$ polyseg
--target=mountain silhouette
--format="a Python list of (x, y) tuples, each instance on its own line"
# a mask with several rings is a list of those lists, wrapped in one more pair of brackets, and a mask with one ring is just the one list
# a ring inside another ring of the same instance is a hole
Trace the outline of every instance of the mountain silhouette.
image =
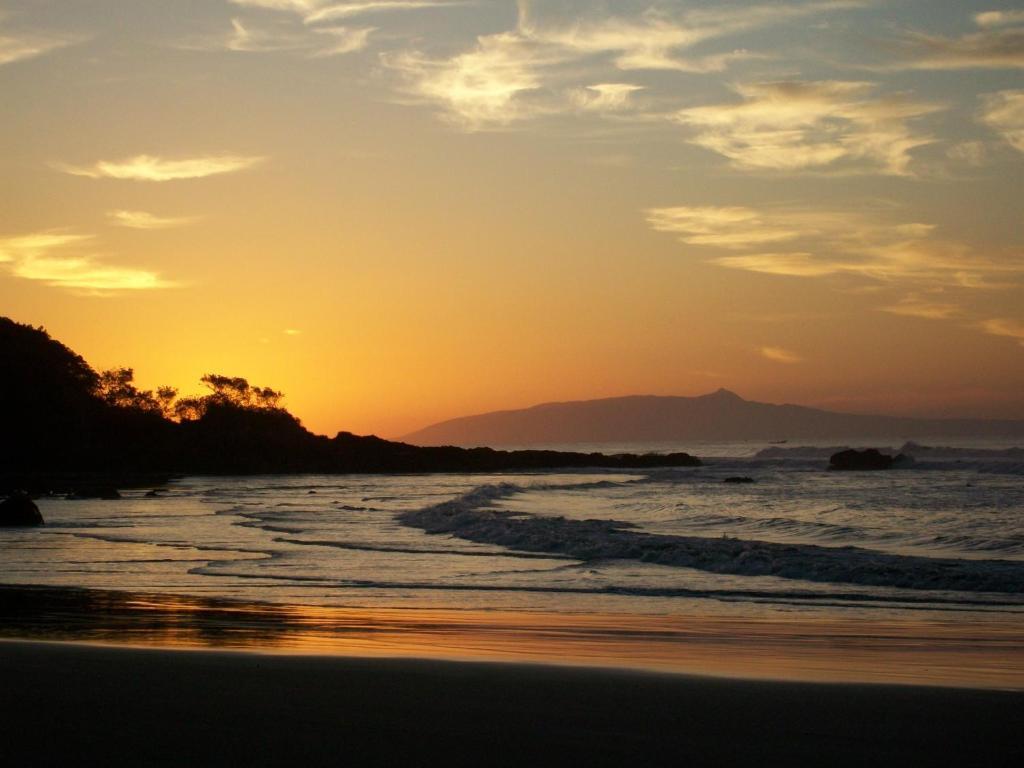
[(406, 435), (401, 439), (419, 445), (495, 445), (518, 446), (550, 444), (757, 440), (830, 439), (901, 437), (908, 439), (944, 437), (1024, 437), (1024, 421), (965, 419), (931, 419), (839, 413), (796, 405), (780, 405), (749, 401), (724, 388), (712, 393), (694, 397), (670, 396), (631, 396), (568, 402), (552, 402), (518, 410), (505, 410), (447, 420)]

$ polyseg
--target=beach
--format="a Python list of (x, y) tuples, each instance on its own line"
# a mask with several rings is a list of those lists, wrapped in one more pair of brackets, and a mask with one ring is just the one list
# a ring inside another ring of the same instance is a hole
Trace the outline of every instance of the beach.
[[(1019, 472), (1011, 460), (973, 465), (956, 460), (895, 475), (845, 475), (820, 469), (817, 459), (740, 457), (730, 445), (703, 467), (661, 471), (462, 475), (196, 477), (174, 481), (153, 498), (136, 489), (117, 501), (40, 498), (45, 527), (3, 531), (5, 571), (0, 593), (0, 673), (3, 677), (1, 764), (262, 765), (536, 764), (557, 761), (583, 765), (1018, 765), (1024, 757), (1018, 731), (1024, 719), (1024, 639)], [(707, 557), (699, 564), (678, 559), (696, 543)], [(757, 483), (734, 486), (723, 477), (756, 475)]]
[(246, 652), (159, 650), (56, 643), (7, 641), (0, 643), (0, 674), (4, 682), (0, 760), (7, 765), (103, 764), (108, 765), (297, 765), (537, 764), (556, 760), (581, 765), (897, 764), (977, 766), (1016, 765), (1024, 758), (1018, 731), (1024, 715), (1024, 696), (1018, 693), (907, 686), (762, 682), (556, 666), (282, 655)]

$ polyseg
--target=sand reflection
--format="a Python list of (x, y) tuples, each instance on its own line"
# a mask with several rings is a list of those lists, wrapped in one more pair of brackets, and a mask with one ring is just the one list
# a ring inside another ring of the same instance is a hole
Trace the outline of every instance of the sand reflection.
[(352, 608), (282, 605), (182, 596), (94, 590), (0, 587), (0, 634), (4, 637), (168, 647), (234, 649), (284, 653), (532, 662), (615, 667), (751, 678), (965, 686), (1024, 690), (1024, 623), (1016, 615), (989, 618), (979, 627), (932, 619), (828, 620), (817, 617), (738, 618), (708, 615), (647, 615), (400, 608)]

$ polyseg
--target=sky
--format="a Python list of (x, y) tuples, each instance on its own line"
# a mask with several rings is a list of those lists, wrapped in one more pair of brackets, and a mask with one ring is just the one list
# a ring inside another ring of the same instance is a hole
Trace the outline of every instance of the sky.
[(198, 392), (205, 372), (237, 376), (285, 391), (287, 407), (314, 430), (400, 436), (443, 418), (546, 402), (634, 394), (695, 395), (726, 387), (745, 397), (859, 412), (1024, 418), (1024, 9), (1019, 3), (930, 0), (823, 0), (776, 2), (612, 2), (459, 0), (0, 0), (0, 314), (45, 328), (97, 367), (132, 366), (139, 384)]

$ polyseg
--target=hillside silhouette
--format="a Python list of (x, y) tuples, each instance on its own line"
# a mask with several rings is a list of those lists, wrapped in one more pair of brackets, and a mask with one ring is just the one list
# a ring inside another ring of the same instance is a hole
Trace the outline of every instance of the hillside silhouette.
[(244, 378), (210, 374), (201, 378), (209, 393), (199, 397), (179, 398), (174, 388), (162, 387), (154, 391), (137, 389), (130, 367), (97, 373), (84, 359), (41, 329), (0, 317), (0, 415), (5, 439), (0, 442), (0, 490), (68, 491), (105, 481), (112, 485), (151, 484), (154, 474), (205, 474), (475, 472), (559, 468), (694, 465), (700, 462), (687, 454), (653, 455), (611, 455), (547, 451), (500, 451), (487, 448), (423, 447), (342, 432), (331, 438), (312, 433), (281, 405), (282, 394), (269, 388), (253, 386)]
[(930, 437), (1024, 437), (1024, 422), (974, 419), (930, 419), (838, 413), (796, 405), (779, 405), (749, 401), (724, 388), (706, 395), (694, 397), (638, 396), (540, 404), (531, 408), (493, 412), (444, 421), (405, 436), (403, 440), (422, 445), (539, 445), (546, 444), (758, 440), (827, 439), (895, 437), (910, 439)]

